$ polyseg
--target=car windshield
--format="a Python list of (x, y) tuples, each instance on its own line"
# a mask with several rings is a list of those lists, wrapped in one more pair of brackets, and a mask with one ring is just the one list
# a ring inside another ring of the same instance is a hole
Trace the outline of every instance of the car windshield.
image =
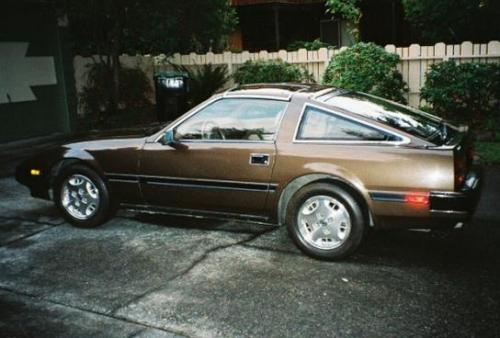
[(446, 138), (446, 124), (439, 118), (430, 114), (400, 104), (367, 94), (356, 92), (345, 92), (321, 96), (318, 100), (346, 110), (354, 113), (383, 123), (412, 135), (429, 140), (443, 142)]

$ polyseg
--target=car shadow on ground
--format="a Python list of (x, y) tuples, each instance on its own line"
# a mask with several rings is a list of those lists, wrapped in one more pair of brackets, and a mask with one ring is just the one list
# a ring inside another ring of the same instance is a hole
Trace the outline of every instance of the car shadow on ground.
[(402, 263), (407, 264), (427, 266), (449, 266), (454, 264), (461, 265), (468, 262), (475, 262), (479, 259), (483, 262), (492, 261), (499, 262), (500, 248), (497, 244), (500, 238), (500, 228), (487, 221), (479, 220), (462, 229), (425, 231), (397, 230), (383, 230), (373, 231), (368, 237), (364, 245), (352, 259), (355, 262), (368, 264), (375, 263), (393, 264), (397, 265)]
[[(355, 264), (372, 265), (397, 266), (408, 265), (444, 269), (456, 267), (477, 266), (479, 261), (481, 265), (498, 265), (500, 261), (500, 248), (497, 244), (500, 240), (500, 228), (496, 219), (474, 219), (471, 224), (467, 225), (460, 229), (440, 230), (374, 230), (370, 231), (361, 248), (355, 254), (343, 261)], [(293, 254), (300, 254), (293, 244), (286, 231), (286, 227), (269, 226), (241, 221), (223, 221), (175, 216), (142, 214), (137, 214), (130, 216), (118, 216), (149, 224), (173, 228), (194, 229), (208, 231), (221, 231), (233, 233), (254, 234), (264, 234), (256, 243), (249, 243), (250, 246), (262, 249)]]
[(236, 220), (222, 220), (214, 218), (179, 216), (156, 214), (139, 213), (135, 214), (126, 212), (122, 215), (117, 216), (128, 219), (132, 219), (138, 222), (167, 227), (172, 228), (176, 228), (193, 229), (211, 231), (223, 231), (232, 233), (253, 234), (257, 234), (268, 231), (270, 229), (277, 227), (273, 225), (257, 224)]

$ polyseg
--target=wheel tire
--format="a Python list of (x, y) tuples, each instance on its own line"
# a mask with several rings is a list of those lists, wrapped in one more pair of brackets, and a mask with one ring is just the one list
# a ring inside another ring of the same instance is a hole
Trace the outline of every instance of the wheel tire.
[[(91, 228), (96, 227), (106, 222), (112, 214), (113, 209), (110, 200), (109, 192), (103, 180), (95, 171), (84, 165), (75, 164), (65, 168), (63, 170), (56, 178), (54, 184), (54, 202), (61, 212), (65, 220), (74, 226), (84, 228)], [(90, 180), (97, 189), (98, 199), (98, 204), (96, 209), (91, 216), (85, 219), (80, 219), (72, 215), (63, 204), (63, 192), (64, 186), (71, 176), (75, 175), (80, 175)]]
[[(302, 188), (294, 195), (288, 205), (286, 221), (289, 233), (296, 245), (306, 254), (317, 259), (328, 260), (335, 260), (347, 257), (355, 251), (361, 244), (364, 238), (368, 228), (365, 223), (362, 208), (353, 196), (340, 187), (332, 184), (322, 183), (313, 183)], [(347, 237), (341, 240), (339, 246), (329, 249), (319, 248), (311, 243), (311, 240), (305, 239), (299, 228), (299, 213), (307, 201), (311, 201), (315, 197), (325, 196), (330, 197), (342, 204), (343, 210), (349, 214), (350, 228)]]

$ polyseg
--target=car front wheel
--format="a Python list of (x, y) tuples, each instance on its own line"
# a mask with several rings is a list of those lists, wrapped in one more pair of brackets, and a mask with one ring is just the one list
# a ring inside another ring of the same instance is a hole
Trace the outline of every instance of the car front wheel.
[(65, 219), (74, 226), (88, 228), (95, 227), (103, 223), (107, 220), (110, 213), (110, 207), (109, 194), (105, 184), (98, 174), (88, 167), (81, 165), (74, 165), (64, 169), (62, 173), (56, 179), (54, 190), (54, 197), (56, 205), (61, 211)]
[(343, 258), (354, 252), (360, 245), (364, 237), (366, 229), (362, 209), (358, 202), (345, 190), (337, 186), (324, 183), (315, 183), (301, 189), (292, 197), (287, 214), (287, 222), (290, 235), (299, 248), (308, 255), (320, 259), (333, 260)]

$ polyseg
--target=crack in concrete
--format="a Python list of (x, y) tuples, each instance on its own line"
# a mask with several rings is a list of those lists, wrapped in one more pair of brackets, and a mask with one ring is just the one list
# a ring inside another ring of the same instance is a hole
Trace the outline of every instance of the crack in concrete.
[(23, 222), (28, 222), (36, 224), (44, 225), (55, 226), (61, 225), (65, 223), (65, 221), (60, 221), (59, 223), (47, 222), (43, 222), (38, 220), (25, 218), (13, 216), (11, 217), (0, 216), (0, 220), (13, 220)]
[(28, 234), (4, 243), (0, 244), (0, 247), (6, 247), (13, 244), (23, 240), (27, 239), (36, 235), (54, 228), (55, 227), (59, 226), (65, 223), (64, 221), (60, 223), (46, 223), (38, 221), (14, 217), (6, 217), (0, 216), (1, 221), (2, 220), (14, 220), (22, 222), (27, 222), (47, 226), (47, 228), (42, 229), (32, 232)]
[[(246, 239), (229, 244), (219, 245), (205, 251), (200, 257), (196, 259), (191, 263), (189, 267), (165, 281), (166, 282), (171, 282), (177, 279), (186, 276), (190, 272), (196, 267), (209, 257), (209, 255), (215, 252), (224, 250), (231, 247), (238, 246), (242, 246), (255, 240), (261, 236), (268, 234), (279, 229), (280, 228), (270, 228), (272, 229), (267, 229), (257, 234), (255, 234)], [(161, 286), (156, 287), (149, 290), (133, 298), (133, 299), (111, 311), (112, 315), (117, 315), (117, 312), (137, 302), (141, 299), (162, 289), (166, 287), (162, 282)]]
[(42, 229), (24, 236), (17, 238), (7, 242), (0, 245), (0, 247), (6, 247), (15, 243), (26, 239), (34, 236), (41, 233), (49, 230), (57, 226), (55, 225), (47, 225), (50, 227), (43, 229)]
[(130, 334), (127, 338), (132, 338), (137, 337), (141, 334), (145, 332), (148, 329), (146, 328), (142, 328)]
[[(77, 311), (94, 314), (94, 315), (101, 316), (111, 319), (128, 323), (136, 325), (141, 326), (146, 329), (153, 329), (186, 337), (192, 337), (185, 333), (177, 330), (167, 329), (158, 326), (152, 325), (138, 321), (123, 317), (116, 317), (111, 314), (109, 314), (97, 311), (76, 306), (67, 304), (49, 299), (42, 296), (38, 296), (33, 294), (18, 291), (13, 289), (7, 288), (0, 286), (0, 290), (14, 294), (20, 296), (31, 298), (36, 300), (41, 301), (55, 305), (65, 307)], [(141, 333), (141, 330), (137, 332)]]
[(281, 249), (275, 248), (271, 248), (262, 246), (247, 244), (242, 244), (243, 247), (252, 249), (265, 251), (272, 252), (276, 252), (284, 254), (292, 255), (297, 256), (303, 256), (303, 254), (299, 252), (293, 252), (295, 251)]
[[(138, 321), (125, 316), (117, 314), (119, 311), (137, 302), (141, 299), (151, 294), (164, 288), (165, 284), (149, 290), (135, 297), (126, 303), (110, 311), (109, 314), (59, 302), (44, 297), (18, 291), (0, 286), (0, 289), (17, 295), (41, 300), (52, 304), (70, 308), (74, 310), (85, 312), (137, 325), (145, 328), (137, 331), (132, 337), (148, 329), (154, 329), (187, 337), (191, 337), (186, 333), (178, 330), (159, 327)], [(247, 244), (263, 236), (279, 229), (279, 227), (272, 227), (251, 235), (247, 238), (233, 243), (216, 246), (205, 251), (201, 256), (196, 259), (185, 269), (167, 280), (165, 282), (171, 282), (187, 275), (200, 264), (208, 258), (211, 254), (231, 247), (240, 246), (257, 249), (265, 249)], [(1, 246), (7, 246), (19, 241), (26, 239), (65, 223), (64, 221), (57, 223), (49, 223), (36, 220), (17, 217), (6, 217), (0, 216), (0, 219), (9, 220), (16, 220), (22, 222), (30, 222), (35, 224), (46, 225), (48, 228), (43, 229), (0, 245)], [(208, 231), (227, 232), (235, 233), (224, 229), (207, 229)]]

